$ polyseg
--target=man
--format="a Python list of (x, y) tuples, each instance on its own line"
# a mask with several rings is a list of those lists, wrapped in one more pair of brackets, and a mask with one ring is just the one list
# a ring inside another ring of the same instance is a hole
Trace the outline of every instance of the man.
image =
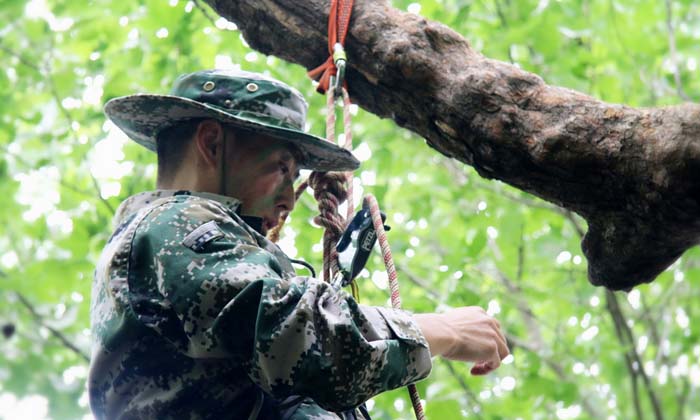
[(404, 311), (359, 305), (345, 292), (313, 278), (296, 276), (288, 258), (264, 236), (282, 214), (294, 208), (293, 183), (301, 169), (346, 171), (356, 169), (360, 163), (347, 151), (303, 131), (307, 106), (300, 93), (280, 82), (254, 73), (213, 70), (184, 75), (177, 80), (170, 95), (135, 95), (113, 99), (104, 108), (110, 119), (135, 141), (158, 153), (158, 190), (130, 197), (117, 210), (115, 231), (106, 245), (96, 269), (92, 298), (91, 317), (94, 343), (88, 383), (91, 407), (97, 419), (190, 419), (365, 418), (367, 413), (356, 408), (373, 395), (423, 379), (431, 370), (431, 355), (476, 362), (471, 373), (484, 374), (496, 368), (509, 352), (499, 325), (480, 308), (460, 308), (444, 314), (410, 314)]

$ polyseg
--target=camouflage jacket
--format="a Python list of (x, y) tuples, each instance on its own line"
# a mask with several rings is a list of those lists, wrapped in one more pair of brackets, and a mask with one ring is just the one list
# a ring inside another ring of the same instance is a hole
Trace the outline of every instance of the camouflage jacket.
[(337, 412), (352, 409), (376, 394), (426, 378), (432, 366), (426, 342), (409, 314), (399, 310), (359, 305), (349, 294), (315, 278), (297, 276), (284, 252), (244, 222), (236, 213), (239, 201), (211, 194), (160, 190), (131, 197), (121, 204), (115, 219), (116, 228), (101, 255), (94, 277), (91, 310), (93, 344), (88, 386), (91, 408), (97, 419), (247, 419), (261, 399), (281, 401), (296, 394), (307, 398), (287, 418), (343, 419)]

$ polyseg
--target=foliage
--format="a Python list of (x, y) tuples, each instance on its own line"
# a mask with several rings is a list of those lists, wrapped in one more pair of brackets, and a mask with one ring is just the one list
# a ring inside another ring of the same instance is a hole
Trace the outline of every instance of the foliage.
[[(154, 156), (128, 140), (104, 118), (101, 109), (106, 99), (135, 92), (166, 92), (177, 74), (203, 68), (239, 65), (248, 70), (265, 71), (298, 87), (311, 100), (310, 131), (323, 134), (323, 102), (301, 68), (252, 51), (234, 26), (197, 3), (142, 1), (4, 0), (0, 15), (0, 62), (0, 195), (7, 198), (0, 210), (0, 295), (5, 304), (0, 305), (0, 417), (25, 419), (35, 415), (60, 419), (89, 418), (84, 385), (89, 347), (89, 294), (93, 267), (110, 230), (111, 216), (121, 200), (136, 192), (154, 188)], [(652, 394), (667, 418), (700, 418), (700, 350), (694, 303), (700, 289), (700, 252), (694, 248), (655, 281), (627, 295), (607, 293), (588, 284), (579, 245), (581, 228), (577, 217), (502, 184), (479, 178), (472, 169), (438, 155), (413, 135), (360, 110), (354, 119), (356, 146), (364, 161), (357, 175), (365, 190), (376, 194), (393, 225), (390, 237), (399, 268), (404, 306), (418, 312), (464, 305), (481, 305), (497, 316), (508, 332), (514, 357), (494, 374), (484, 378), (469, 376), (468, 365), (435, 361), (432, 376), (419, 384), (430, 419), (469, 417), (489, 419), (618, 418), (653, 417)], [(635, 106), (656, 106), (700, 98), (700, 5), (688, 0), (574, 0), (570, 1), (528, 0), (425, 0), (418, 3), (394, 0), (394, 6), (449, 24), (489, 57), (512, 62), (542, 76), (549, 83), (583, 91), (604, 100)], [(312, 197), (303, 196), (282, 239), (283, 248), (320, 266), (320, 230), (308, 226), (315, 212)], [(380, 259), (375, 254), (360, 282), (363, 303), (387, 304), (388, 293)], [(371, 413), (378, 419), (412, 418), (405, 390), (396, 390), (373, 398)], [(651, 384), (644, 384), (642, 367)]]

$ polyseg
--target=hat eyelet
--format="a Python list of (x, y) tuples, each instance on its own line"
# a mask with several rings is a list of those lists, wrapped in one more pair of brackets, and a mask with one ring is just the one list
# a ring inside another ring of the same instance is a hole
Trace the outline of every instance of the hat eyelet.
[(246, 89), (250, 92), (256, 92), (259, 88), (257, 84), (253, 83), (249, 83), (246, 85)]
[(211, 81), (207, 81), (202, 85), (202, 89), (207, 92), (209, 92), (213, 90), (215, 86), (215, 83)]

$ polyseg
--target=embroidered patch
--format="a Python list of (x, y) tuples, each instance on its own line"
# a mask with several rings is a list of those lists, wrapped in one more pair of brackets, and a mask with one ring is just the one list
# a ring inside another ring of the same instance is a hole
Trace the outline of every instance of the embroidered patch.
[(215, 221), (210, 221), (201, 225), (187, 235), (183, 240), (182, 244), (196, 252), (200, 252), (208, 242), (224, 237), (223, 233)]

